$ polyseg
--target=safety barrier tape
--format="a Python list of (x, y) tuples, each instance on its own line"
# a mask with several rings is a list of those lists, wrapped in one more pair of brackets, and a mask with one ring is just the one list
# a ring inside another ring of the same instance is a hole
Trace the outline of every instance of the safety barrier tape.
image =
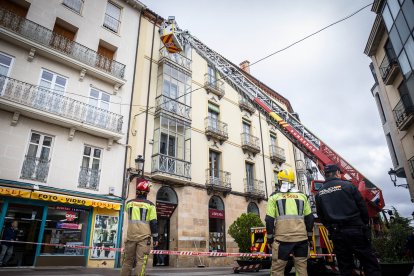
[[(186, 251), (159, 250), (151, 250), (149, 254), (173, 255), (188, 256), (197, 256), (220, 257), (251, 257), (258, 258), (271, 257), (273, 254), (257, 253), (238, 253), (216, 252), (208, 252)], [(122, 252), (125, 250), (122, 248), (118, 248), (93, 246), (62, 244), (42, 243), (34, 242), (20, 241), (0, 240), (0, 242), (14, 243), (19, 244), (28, 244), (49, 246), (62, 247), (80, 249), (87, 249), (109, 251), (115, 251)], [(310, 254), (311, 257), (317, 257), (334, 256), (334, 254)]]

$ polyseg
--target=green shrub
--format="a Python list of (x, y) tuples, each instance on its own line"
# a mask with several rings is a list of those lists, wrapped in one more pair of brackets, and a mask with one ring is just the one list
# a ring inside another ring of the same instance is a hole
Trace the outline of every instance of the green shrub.
[(237, 244), (239, 248), (239, 252), (244, 253), (251, 252), (251, 246), (250, 227), (260, 227), (264, 226), (264, 225), (259, 216), (255, 214), (251, 213), (244, 213), (233, 222), (230, 226), (228, 232), (230, 236), (234, 239)]

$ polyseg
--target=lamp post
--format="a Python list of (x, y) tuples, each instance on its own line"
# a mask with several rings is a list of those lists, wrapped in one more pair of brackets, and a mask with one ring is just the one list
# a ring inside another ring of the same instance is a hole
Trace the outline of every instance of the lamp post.
[(135, 160), (135, 164), (136, 170), (138, 177), (143, 176), (144, 174), (143, 170), (144, 166), (145, 159), (141, 156), (143, 155), (138, 155), (138, 156)]
[(391, 180), (393, 183), (395, 187), (403, 187), (408, 189), (408, 184), (396, 184), (397, 178), (397, 173), (394, 169), (390, 168), (390, 170), (388, 172), (389, 175)]

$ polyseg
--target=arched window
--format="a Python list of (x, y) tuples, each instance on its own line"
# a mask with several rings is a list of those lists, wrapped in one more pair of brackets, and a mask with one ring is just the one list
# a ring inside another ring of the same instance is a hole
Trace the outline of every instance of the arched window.
[(174, 204), (178, 204), (178, 200), (176, 192), (171, 188), (167, 186), (164, 186), (160, 188), (157, 193), (156, 200), (159, 201), (166, 202)]
[(253, 213), (258, 215), (259, 217), (260, 215), (260, 214), (258, 206), (255, 204), (257, 203), (251, 202), (248, 205), (247, 209), (247, 213)]
[(226, 252), (225, 226), (225, 207), (223, 202), (221, 198), (217, 196), (212, 196), (209, 201), (209, 252)]

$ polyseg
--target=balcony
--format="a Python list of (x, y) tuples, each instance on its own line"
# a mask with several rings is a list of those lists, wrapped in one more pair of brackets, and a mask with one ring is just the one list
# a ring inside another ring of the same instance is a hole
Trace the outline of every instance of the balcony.
[(169, 156), (162, 154), (157, 154), (152, 157), (152, 178), (160, 180), (164, 180), (168, 182), (184, 183), (188, 182), (191, 178), (191, 163), (187, 161), (181, 160), (174, 157)]
[(225, 195), (226, 195), (232, 190), (231, 187), (231, 173), (220, 170), (212, 170), (209, 168), (207, 169), (206, 170), (206, 185), (208, 193), (209, 194), (210, 194), (215, 191), (221, 192)]
[(169, 53), (164, 46), (160, 51), (160, 58), (159, 63), (161, 64), (167, 61), (168, 63), (168, 61), (178, 66), (187, 70), (187, 71), (191, 73), (192, 68), (191, 67), (192, 63), (191, 59), (188, 58), (184, 56), (179, 53)]
[(212, 93), (216, 95), (221, 99), (225, 94), (224, 86), (224, 82), (220, 80), (217, 80), (216, 77), (211, 75), (207, 73), (206, 75), (205, 73), (205, 82), (204, 86), (207, 92), (208, 93)]
[(78, 181), (78, 187), (81, 188), (93, 190), (98, 190), (99, 188), (99, 183), (101, 170), (99, 169), (93, 169), (86, 167), (81, 167), (80, 170)]
[(414, 178), (414, 156), (412, 157), (408, 160), (408, 163), (411, 174), (412, 178)]
[(20, 178), (25, 179), (32, 180), (40, 182), (46, 182), (46, 181), (48, 174), (50, 162), (51, 161), (47, 159), (43, 159), (32, 156), (27, 156), (26, 154), (25, 158), (21, 172), (21, 174)]
[(239, 106), (241, 110), (244, 110), (250, 113), (250, 114), (254, 114), (254, 113), (256, 109), (248, 100), (243, 97), (242, 96), (239, 100)]
[(388, 85), (392, 84), (395, 78), (398, 74), (399, 72), (399, 68), (398, 63), (396, 58), (389, 59), (387, 55), (385, 55), (383, 60), (381, 63), (380, 68), (379, 66), (381, 76), (385, 84)]
[(286, 160), (285, 150), (282, 148), (275, 145), (270, 145), (270, 158), (272, 162), (280, 163), (284, 163)]
[(252, 179), (245, 178), (244, 181), (245, 193), (248, 198), (256, 199), (261, 200), (261, 199), (265, 199), (264, 184), (264, 182), (260, 180)]
[(401, 99), (394, 108), (393, 111), (394, 116), (396, 123), (396, 124), (400, 131), (404, 131), (408, 129), (410, 125), (414, 122), (414, 106), (410, 97), (408, 94), (404, 94), (406, 95), (401, 96)]
[(221, 145), (224, 141), (228, 140), (228, 126), (227, 124), (220, 121), (211, 117), (206, 117), (205, 120), (205, 134), (209, 140), (212, 138), (218, 140)]
[(166, 113), (175, 117), (177, 116), (184, 120), (191, 121), (191, 107), (180, 102), (174, 99), (168, 97), (164, 95), (161, 95), (156, 98), (156, 107), (155, 114), (157, 115), (161, 112), (166, 112)]
[(122, 131), (123, 116), (108, 111), (73, 99), (37, 86), (0, 75), (0, 108), (30, 117), (66, 127), (79, 130), (105, 138), (118, 139), (122, 138)]
[(247, 133), (243, 133), (241, 134), (241, 138), (242, 148), (244, 152), (247, 152), (251, 153), (254, 155), (260, 152), (259, 138), (256, 137)]
[(307, 170), (305, 163), (303, 160), (297, 160), (296, 163), (296, 170), (298, 174), (305, 174)]
[(0, 37), (6, 36), (7, 39), (11, 39), (18, 44), (28, 46), (35, 49), (40, 52), (50, 54), (63, 61), (71, 61), (75, 68), (82, 70), (83, 69), (97, 73), (105, 78), (110, 79), (114, 82), (123, 84), (125, 82), (123, 79), (125, 71), (125, 65), (114, 60), (109, 59), (101, 55), (95, 51), (83, 45), (68, 39), (34, 22), (24, 18), (4, 9), (0, 8)]

